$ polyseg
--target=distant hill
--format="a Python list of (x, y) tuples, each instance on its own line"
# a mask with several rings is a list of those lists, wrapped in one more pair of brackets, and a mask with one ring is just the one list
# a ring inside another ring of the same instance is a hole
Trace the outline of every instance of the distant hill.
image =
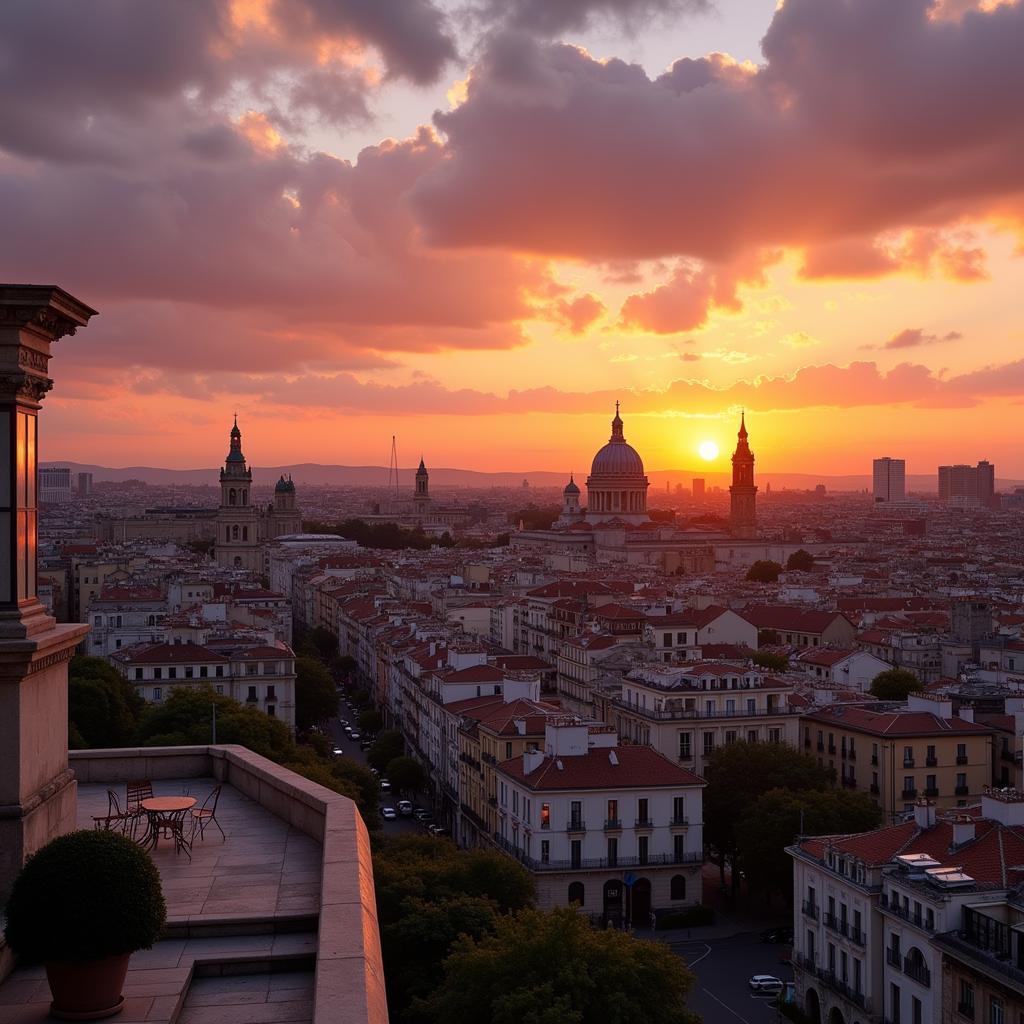
[[(389, 470), (380, 466), (347, 466), (304, 463), (270, 467), (252, 466), (254, 482), (270, 486), (283, 474), (292, 476), (296, 484), (385, 488)], [(69, 466), (73, 472), (91, 472), (95, 481), (123, 482), (130, 479), (138, 479), (152, 485), (217, 485), (220, 467), (181, 470), (139, 466), (116, 468), (62, 461), (51, 461), (40, 466)], [(563, 487), (566, 482), (566, 474), (543, 471), (487, 472), (442, 467), (429, 469), (431, 484), (438, 487), (473, 488), (518, 488), (525, 478), (533, 488)], [(757, 480), (762, 492), (769, 481), (774, 489), (811, 489), (823, 483), (828, 491), (863, 491), (872, 485), (868, 474), (841, 475), (759, 472)], [(728, 474), (681, 468), (648, 472), (652, 492), (664, 491), (667, 482), (673, 489), (678, 482), (688, 488), (693, 478), (704, 478), (708, 487), (726, 487), (729, 482)], [(932, 492), (937, 491), (937, 477), (933, 474), (908, 475), (906, 482), (909, 491)], [(399, 471), (403, 488), (412, 489), (415, 468), (404, 468)], [(997, 490), (1009, 490), (1024, 483), (1018, 480), (997, 480)]]

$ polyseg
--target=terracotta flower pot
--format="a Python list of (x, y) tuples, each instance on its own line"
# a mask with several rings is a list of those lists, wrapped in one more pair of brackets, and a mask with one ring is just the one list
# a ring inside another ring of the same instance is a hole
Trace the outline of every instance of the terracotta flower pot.
[(86, 962), (46, 962), (45, 967), (53, 998), (49, 1013), (54, 1017), (67, 1020), (95, 1020), (109, 1017), (121, 1012), (123, 1005), (122, 989), (126, 978), (130, 953)]

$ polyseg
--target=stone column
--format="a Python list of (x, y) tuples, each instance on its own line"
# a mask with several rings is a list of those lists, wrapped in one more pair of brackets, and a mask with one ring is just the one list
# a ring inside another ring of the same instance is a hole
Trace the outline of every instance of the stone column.
[(26, 857), (53, 838), (76, 827), (76, 785), (67, 757), (67, 664), (89, 627), (75, 624), (57, 624), (39, 602), (36, 591), (37, 523), (37, 423), (41, 400), (54, 383), (46, 376), (53, 342), (87, 324), (94, 311), (56, 286), (0, 284), (0, 565), (0, 906)]

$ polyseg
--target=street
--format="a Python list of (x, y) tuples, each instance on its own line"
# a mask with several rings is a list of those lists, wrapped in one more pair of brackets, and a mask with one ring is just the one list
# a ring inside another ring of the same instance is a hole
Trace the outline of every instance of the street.
[(669, 943), (672, 949), (685, 960), (697, 976), (697, 982), (688, 1000), (689, 1007), (702, 1015), (703, 1020), (749, 1024), (764, 1024), (781, 1018), (777, 1010), (771, 1006), (775, 996), (752, 993), (747, 986), (748, 979), (754, 974), (771, 974), (785, 982), (792, 980), (793, 974), (790, 966), (779, 963), (779, 956), (790, 948), (782, 945), (762, 943), (754, 932), (723, 939), (674, 941)]
[[(360, 749), (359, 742), (350, 740), (339, 718), (330, 719), (327, 729), (327, 735), (333, 743), (344, 751), (342, 756), (367, 768), (366, 752)], [(424, 827), (413, 818), (400, 816), (392, 821), (380, 819), (384, 834), (426, 834)], [(355, 727), (358, 712), (352, 709), (342, 697), (340, 701), (339, 712), (340, 719), (345, 719)], [(389, 793), (382, 794), (378, 806), (396, 806), (398, 798)]]

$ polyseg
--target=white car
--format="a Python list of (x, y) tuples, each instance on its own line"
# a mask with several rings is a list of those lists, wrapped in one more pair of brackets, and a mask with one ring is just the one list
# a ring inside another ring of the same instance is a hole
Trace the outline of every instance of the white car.
[(388, 806), (383, 806), (380, 811), (382, 817), (386, 820), (394, 820), (398, 817), (394, 807)]
[(344, 752), (343, 748), (335, 744), (332, 751), (334, 756), (343, 756)]
[(751, 991), (774, 993), (781, 992), (784, 986), (782, 982), (779, 978), (769, 975), (755, 975), (750, 978), (748, 984)]
[(413, 806), (411, 802), (407, 800), (400, 800), (397, 805), (399, 813), (405, 816), (411, 816), (413, 812)]

